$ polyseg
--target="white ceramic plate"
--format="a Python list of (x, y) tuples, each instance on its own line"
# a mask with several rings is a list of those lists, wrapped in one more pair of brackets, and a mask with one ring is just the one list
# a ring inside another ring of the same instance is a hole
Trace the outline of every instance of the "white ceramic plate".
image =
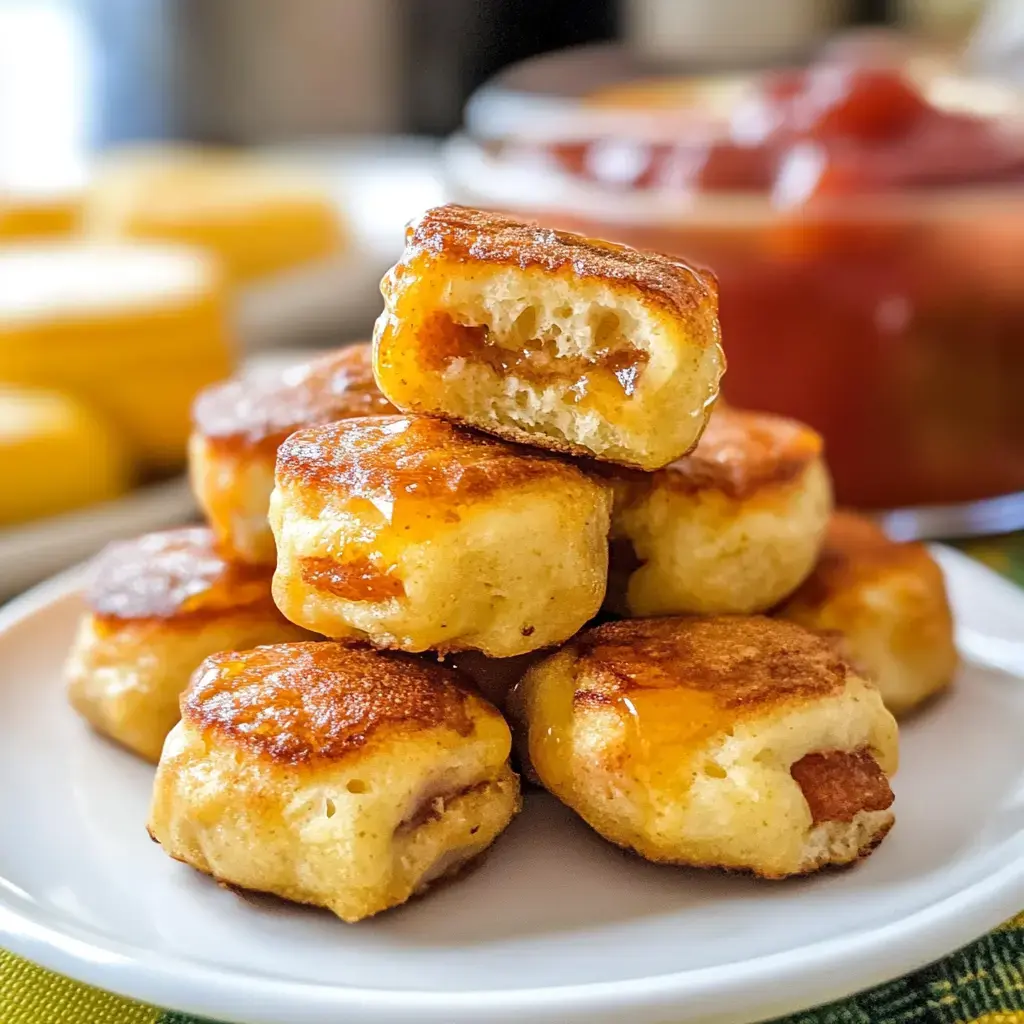
[(143, 832), (152, 769), (91, 734), (63, 703), (59, 668), (80, 608), (74, 575), (54, 580), (10, 606), (0, 620), (0, 943), (51, 968), (133, 997), (223, 1020), (263, 1024), (407, 1023), (460, 1024), (739, 1021), (763, 1018), (829, 1000), (908, 971), (952, 950), (1024, 908), (1024, 659), (1021, 648), (1024, 594), (954, 551), (939, 550), (971, 657), (952, 692), (906, 724), (897, 793), (897, 827), (872, 858), (853, 870), (779, 884), (648, 865), (607, 845), (549, 797), (530, 793), (523, 813), (476, 872), (420, 901), (360, 925), (346, 926), (328, 914), (263, 898), (240, 898), (167, 858)]

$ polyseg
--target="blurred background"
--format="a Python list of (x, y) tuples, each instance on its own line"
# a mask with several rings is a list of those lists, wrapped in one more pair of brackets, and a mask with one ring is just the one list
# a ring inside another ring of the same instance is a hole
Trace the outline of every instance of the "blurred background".
[(272, 373), (316, 349), (368, 337), (380, 305), (377, 282), (400, 252), (405, 221), (446, 198), (536, 217), (549, 223), (693, 258), (719, 275), (730, 402), (804, 418), (825, 434), (840, 502), (877, 512), (899, 536), (960, 536), (1024, 528), (1024, 3), (1018, 0), (402, 0), (0, 0), (0, 475), (0, 561), (6, 594), (88, 554), (109, 538), (177, 522), (193, 511), (183, 473), (191, 401), (198, 389), (234, 373)]

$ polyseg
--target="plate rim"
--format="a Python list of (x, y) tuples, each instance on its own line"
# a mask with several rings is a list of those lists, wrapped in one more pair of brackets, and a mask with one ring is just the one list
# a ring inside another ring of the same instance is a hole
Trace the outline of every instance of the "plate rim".
[[(556, 1020), (610, 1020), (622, 1013), (684, 1013), (681, 1019), (778, 1015), (825, 1003), (890, 980), (952, 953), (1024, 908), (1024, 857), (1016, 857), (989, 875), (897, 921), (758, 957), (646, 977), (535, 988), (442, 990), (366, 988), (264, 977), (237, 967), (215, 967), (97, 935), (83, 939), (64, 929), (47, 914), (34, 914), (8, 902), (0, 884), (0, 946), (52, 970), (136, 1000), (225, 1020), (268, 1022), (283, 1018), (296, 1022), (325, 1022), (347, 1012), (347, 1019), (377, 1023), (405, 1020), (412, 1010), (424, 1024), (476, 1024), (481, 1018), (499, 1024), (536, 1018)], [(81, 564), (41, 583), (0, 609), (0, 642), (13, 629), (78, 591), (85, 568)], [(972, 574), (1024, 608), (1024, 593), (988, 567), (951, 548), (931, 546), (944, 570)]]

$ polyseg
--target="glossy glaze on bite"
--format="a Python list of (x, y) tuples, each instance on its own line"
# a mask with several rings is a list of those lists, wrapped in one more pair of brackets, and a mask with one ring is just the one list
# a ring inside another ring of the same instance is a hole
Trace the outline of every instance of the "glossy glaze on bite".
[(527, 672), (510, 697), (510, 714), (525, 725), (525, 750), (539, 780), (605, 837), (654, 861), (747, 870), (772, 879), (812, 871), (829, 864), (847, 864), (869, 853), (891, 828), (893, 796), (887, 779), (897, 765), (896, 727), (875, 689), (843, 660), (833, 642), (794, 625), (762, 617), (725, 616), (651, 619), (609, 623), (585, 631), (559, 651)]
[(289, 485), (344, 488), (345, 496), (377, 502), (403, 499), (480, 499), (502, 488), (560, 478), (575, 480), (580, 472), (570, 464), (544, 453), (483, 436), (439, 419), (420, 416), (394, 416), (369, 419), (355, 419), (295, 433), (279, 448), (277, 464), (278, 483)]
[(569, 734), (578, 711), (612, 712), (625, 726), (623, 755), (635, 766), (629, 770), (643, 772), (639, 765), (652, 759), (669, 775), (674, 775), (710, 741), (746, 718), (754, 719), (779, 707), (804, 705), (843, 692), (849, 669), (833, 646), (801, 628), (759, 617), (726, 617), (641, 619), (607, 623), (581, 633), (558, 654), (574, 680), (569, 699), (550, 706), (548, 727), (531, 734), (531, 755), (555, 785), (568, 783)]
[(327, 642), (286, 644), (212, 655), (200, 666), (182, 702), (183, 720), (202, 730), (213, 730), (220, 736), (272, 760), (288, 764), (341, 759), (367, 744), (380, 732), (390, 734), (445, 726), (466, 737), (474, 728), (467, 709), (467, 691), (473, 687), (452, 670), (401, 654), (386, 654), (352, 646)]
[(712, 618), (631, 620), (604, 624), (586, 632), (568, 646), (577, 656), (577, 675), (586, 678), (586, 688), (576, 690), (575, 703), (618, 701), (661, 690), (681, 690), (698, 702), (705, 693), (715, 706), (735, 719), (761, 711), (764, 707), (801, 703), (842, 691), (848, 668), (833, 647), (802, 628), (760, 617), (721, 617)]
[(296, 429), (350, 417), (392, 413), (394, 409), (379, 392), (373, 379), (369, 344), (348, 347), (273, 376), (260, 376), (226, 382), (202, 392), (193, 404), (193, 429), (189, 444), (189, 466), (192, 489), (222, 548), (233, 559), (254, 564), (273, 564), (277, 555), (267, 516), (270, 497), (273, 490), (276, 452), (281, 442)]
[(566, 640), (599, 610), (607, 579), (607, 541), (611, 504), (611, 489), (562, 458), (490, 438), (435, 418), (407, 416), (349, 420), (296, 432), (279, 449), (270, 518), (276, 539), (277, 565), (273, 587), (278, 606), (289, 619), (330, 637), (361, 639), (385, 649), (448, 652), (476, 649), (492, 657), (512, 657)]

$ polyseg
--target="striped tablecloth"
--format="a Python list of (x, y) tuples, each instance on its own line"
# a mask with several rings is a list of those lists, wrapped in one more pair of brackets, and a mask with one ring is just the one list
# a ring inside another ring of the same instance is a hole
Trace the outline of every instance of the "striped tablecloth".
[[(895, 981), (834, 1004), (790, 1017), (792, 1024), (996, 1024), (1024, 1024), (1024, 913), (999, 929), (929, 967)], [(205, 1024), (198, 1019), (124, 999), (58, 976), (0, 949), (0, 1024)], [(1024, 533), (962, 545), (968, 552), (1024, 587)]]

